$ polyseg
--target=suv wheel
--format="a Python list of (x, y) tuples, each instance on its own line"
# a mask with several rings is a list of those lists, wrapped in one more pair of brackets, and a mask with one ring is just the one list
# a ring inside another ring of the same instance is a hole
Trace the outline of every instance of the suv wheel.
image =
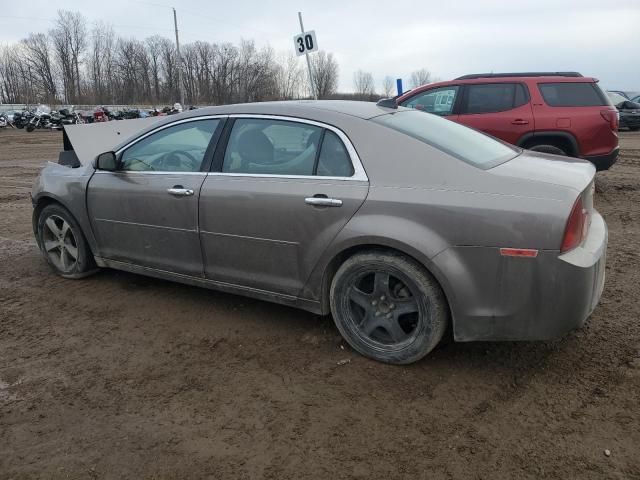
[(346, 341), (357, 351), (363, 355), (382, 362), (394, 364), (407, 364), (419, 360), (431, 351), (443, 337), (448, 323), (448, 308), (444, 294), (437, 282), (424, 268), (404, 256), (393, 253), (370, 252), (355, 255), (347, 260), (338, 270), (332, 282), (330, 293), (331, 309), (336, 326)]
[(543, 153), (547, 153), (556, 155), (567, 156), (567, 153), (562, 149), (556, 146), (552, 145), (536, 145), (528, 148), (529, 150)]

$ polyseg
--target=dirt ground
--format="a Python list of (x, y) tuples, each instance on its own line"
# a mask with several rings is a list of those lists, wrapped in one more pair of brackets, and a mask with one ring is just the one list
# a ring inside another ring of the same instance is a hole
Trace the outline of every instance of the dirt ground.
[(61, 133), (0, 130), (0, 479), (163, 479), (167, 478), (258, 479), (342, 478), (481, 479), (640, 479), (640, 133), (621, 133), (622, 157), (611, 171), (597, 174), (596, 207), (603, 213), (610, 230), (606, 286), (601, 303), (583, 329), (555, 342), (446, 344), (412, 367), (392, 367), (361, 358), (343, 344), (331, 320), (286, 307), (114, 271), (104, 271), (80, 282), (55, 277), (37, 251), (31, 233), (29, 191), (43, 161), (56, 158), (61, 145)]

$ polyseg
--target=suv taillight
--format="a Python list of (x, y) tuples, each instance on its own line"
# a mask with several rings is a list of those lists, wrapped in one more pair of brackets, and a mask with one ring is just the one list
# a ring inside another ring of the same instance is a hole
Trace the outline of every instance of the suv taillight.
[(589, 213), (584, 207), (582, 197), (581, 195), (575, 203), (567, 221), (564, 235), (561, 247), (561, 253), (563, 253), (573, 249), (580, 245), (584, 239), (587, 233), (589, 224)]
[(617, 111), (607, 110), (601, 110), (600, 115), (601, 113), (601, 115), (605, 121), (609, 122), (610, 126), (613, 131), (617, 131), (618, 130), (619, 122), (618, 112)]

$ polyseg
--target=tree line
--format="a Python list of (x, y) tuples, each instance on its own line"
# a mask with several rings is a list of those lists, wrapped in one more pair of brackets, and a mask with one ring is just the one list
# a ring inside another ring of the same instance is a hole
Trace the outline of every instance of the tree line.
[[(223, 104), (311, 97), (314, 93), (318, 98), (353, 98), (374, 100), (378, 98), (371, 73), (359, 71), (354, 75), (354, 94), (338, 94), (339, 68), (333, 54), (322, 51), (310, 55), (314, 81), (312, 91), (306, 78), (306, 73), (294, 53), (278, 54), (269, 46), (258, 48), (253, 40), (242, 40), (239, 44), (198, 41), (181, 45), (182, 68), (179, 76), (179, 62), (175, 44), (171, 39), (156, 35), (143, 40), (118, 36), (108, 24), (98, 22), (89, 29), (87, 20), (78, 12), (60, 10), (53, 26), (47, 33), (31, 33), (20, 42), (0, 47), (0, 99), (1, 103), (96, 104), (138, 104), (161, 105), (172, 104), (180, 99), (178, 83), (181, 77), (186, 105)], [(411, 85), (416, 86), (431, 80), (429, 72), (424, 69), (412, 73)], [(393, 96), (396, 82), (387, 76), (382, 83), (381, 96)]]

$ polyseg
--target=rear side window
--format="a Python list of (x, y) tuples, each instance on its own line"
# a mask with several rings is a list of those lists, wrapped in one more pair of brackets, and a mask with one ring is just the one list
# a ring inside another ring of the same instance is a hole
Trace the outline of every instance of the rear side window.
[(521, 84), (505, 83), (496, 83), (492, 84), (476, 84), (468, 85), (465, 90), (465, 96), (461, 113), (472, 114), (487, 113), (507, 111), (525, 104), (528, 102), (528, 95)]
[(350, 177), (355, 173), (349, 156), (344, 145), (335, 133), (326, 129), (319, 156), (316, 175), (321, 176)]
[(514, 157), (518, 154), (518, 150), (473, 129), (468, 128), (462, 125), (428, 113), (416, 111), (401, 111), (396, 113), (374, 117), (371, 121), (384, 125), (423, 142), (441, 151), (472, 165), (485, 169), (490, 168)]
[(545, 101), (549, 106), (560, 107), (599, 106), (609, 105), (609, 101), (597, 85), (590, 83), (580, 83), (564, 82), (562, 83), (544, 83), (538, 84), (539, 89)]

